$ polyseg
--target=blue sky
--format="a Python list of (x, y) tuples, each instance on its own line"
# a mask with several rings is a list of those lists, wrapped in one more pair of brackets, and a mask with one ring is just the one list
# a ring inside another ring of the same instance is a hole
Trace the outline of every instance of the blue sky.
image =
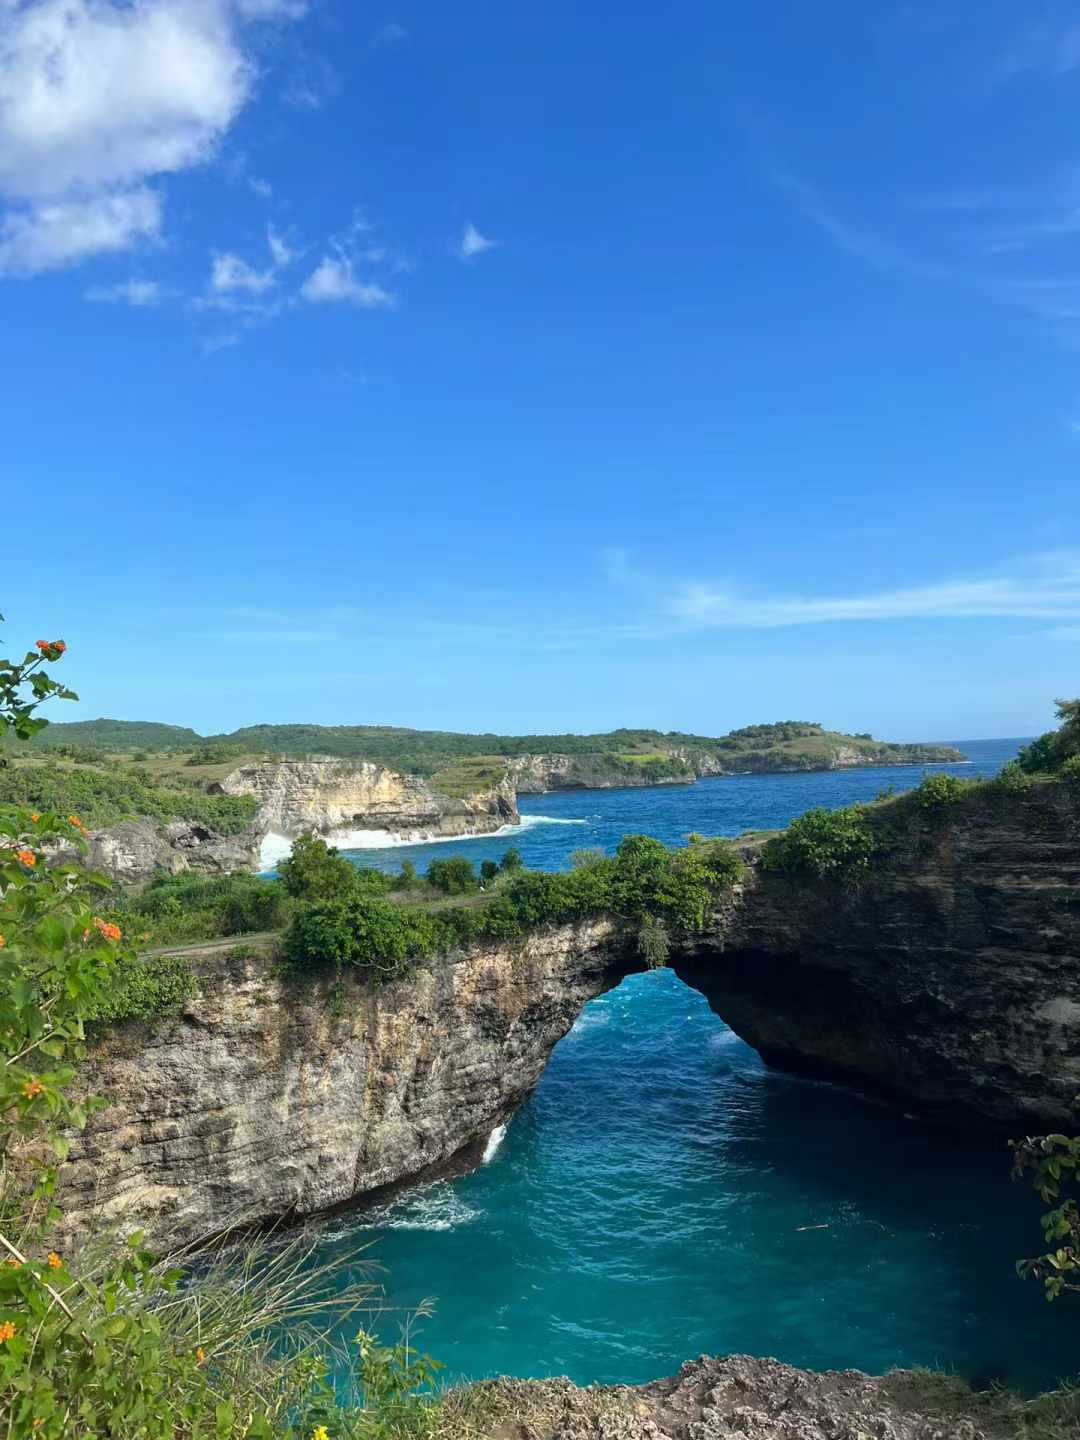
[(370, 5), (323, 0), (0, 0), (0, 285), (6, 366), (0, 395), (7, 562), (0, 592), (8, 648), (54, 633), (68, 640), (67, 677), (84, 699), (55, 718), (105, 714), (188, 723), (207, 733), (261, 720), (404, 724), (466, 729), (577, 730), (636, 724), (710, 732), (788, 716), (905, 739), (1024, 734), (1051, 724), (1053, 696), (1080, 691), (1080, 21), (1074, 9), (999, 3), (568, 4)]

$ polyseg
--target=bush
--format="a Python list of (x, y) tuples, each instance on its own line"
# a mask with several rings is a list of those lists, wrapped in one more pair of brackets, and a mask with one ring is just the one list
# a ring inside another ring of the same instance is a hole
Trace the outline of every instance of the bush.
[(122, 897), (112, 906), (111, 915), (126, 931), (167, 943), (281, 928), (288, 918), (289, 903), (282, 884), (239, 871), (227, 876), (204, 876), (192, 874), (157, 876), (143, 892)]
[(325, 841), (312, 835), (304, 835), (294, 841), (290, 855), (278, 865), (278, 876), (287, 893), (294, 898), (306, 900), (327, 899), (348, 893), (356, 885), (356, 869), (333, 847), (327, 845)]
[(481, 862), (480, 869), (480, 878), (485, 884), (494, 881), (500, 871), (497, 862), (490, 859), (486, 859)]
[(637, 934), (637, 950), (649, 969), (664, 968), (667, 964), (670, 950), (667, 930), (663, 921), (653, 916), (646, 916), (642, 921)]
[(454, 856), (444, 860), (433, 860), (428, 866), (426, 876), (428, 884), (448, 895), (466, 894), (476, 889), (477, 881), (472, 862), (463, 856)]
[(411, 960), (431, 956), (436, 950), (436, 930), (430, 918), (421, 912), (388, 902), (355, 894), (309, 902), (300, 907), (284, 937), (284, 952), (289, 968), (296, 972), (327, 966), (340, 972), (345, 966), (356, 968), (384, 980), (403, 974)]
[(959, 803), (971, 787), (971, 783), (947, 773), (940, 772), (924, 775), (919, 785), (913, 792), (914, 802), (918, 809), (929, 814), (940, 813)]
[(795, 873), (806, 873), (825, 879), (857, 880), (869, 873), (879, 847), (878, 840), (868, 823), (865, 807), (856, 805), (837, 810), (816, 807), (794, 820), (785, 831), (767, 842), (763, 848), (762, 863), (765, 869)]
[(1004, 764), (999, 771), (988, 783), (995, 789), (1007, 795), (1014, 795), (1022, 793), (1030, 789), (1033, 783), (1032, 776), (1024, 770), (1019, 761), (1014, 759)]
[(1060, 778), (1074, 794), (1080, 794), (1080, 755), (1076, 755), (1069, 758), (1062, 766), (1060, 773)]
[(673, 853), (648, 836), (626, 837), (613, 859), (602, 858), (568, 873), (512, 871), (497, 895), (479, 908), (454, 907), (425, 915), (413, 909), (353, 894), (300, 904), (285, 939), (285, 953), (293, 971), (348, 966), (380, 976), (401, 974), (412, 962), (480, 940), (505, 941), (518, 938), (544, 925), (571, 923), (607, 913), (640, 926), (650, 917), (679, 932), (700, 930), (706, 924), (716, 896), (739, 878), (743, 867), (731, 846), (721, 840)]
[(177, 1012), (188, 998), (196, 992), (195, 979), (186, 961), (181, 956), (162, 956), (147, 958), (125, 955), (118, 958), (111, 970), (104, 994), (88, 1008), (87, 1020), (105, 1023), (114, 1023), (130, 1019), (147, 1019), (158, 1015)]
[(508, 874), (524, 868), (524, 863), (520, 853), (516, 848), (511, 847), (504, 852), (500, 864), (500, 870)]

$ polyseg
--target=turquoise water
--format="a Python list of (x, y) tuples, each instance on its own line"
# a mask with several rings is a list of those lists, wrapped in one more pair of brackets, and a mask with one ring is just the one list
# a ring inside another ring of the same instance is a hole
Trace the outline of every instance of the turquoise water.
[[(860, 770), (789, 775), (715, 777), (687, 785), (596, 791), (572, 791), (521, 797), (519, 807), (524, 823), (498, 835), (381, 849), (347, 851), (357, 863), (395, 871), (406, 857), (422, 871), (431, 859), (461, 853), (475, 861), (499, 857), (511, 845), (519, 850), (529, 868), (568, 869), (570, 852), (582, 846), (600, 846), (610, 853), (626, 833), (647, 833), (669, 844), (681, 844), (687, 832), (732, 836), (746, 829), (780, 827), (805, 810), (820, 805), (835, 807), (873, 798), (890, 785), (901, 791), (917, 784), (925, 772), (923, 767), (885, 767)], [(969, 758), (969, 764), (931, 767), (968, 777), (993, 774), (1017, 752), (1022, 740), (953, 741)]]
[[(534, 1095), (490, 1146), (488, 1162), (466, 1176), (407, 1193), (379, 1212), (335, 1217), (320, 1239), (324, 1254), (347, 1253), (370, 1241), (392, 1305), (407, 1309), (434, 1297), (435, 1314), (419, 1324), (419, 1343), (458, 1376), (567, 1374), (577, 1381), (638, 1382), (669, 1373), (700, 1352), (748, 1351), (812, 1366), (938, 1365), (979, 1380), (998, 1378), (1034, 1390), (1078, 1370), (1075, 1321), (1013, 1275), (1012, 1260), (1037, 1247), (1039, 1204), (1023, 1186), (1009, 1183), (1006, 1148), (937, 1134), (835, 1087), (772, 1073), (705, 1005), (667, 971), (634, 977), (588, 1006), (554, 1055)], [(612, 845), (629, 829), (673, 840), (690, 828), (716, 834), (777, 823), (815, 803), (841, 803), (873, 793), (896, 772), (713, 780), (692, 787), (535, 797), (539, 811), (584, 824), (530, 828), (520, 846), (530, 864), (558, 865), (580, 843)], [(984, 742), (977, 766), (991, 771), (1016, 748), (1008, 742)], [(498, 853), (498, 841), (461, 846), (463, 853)]]

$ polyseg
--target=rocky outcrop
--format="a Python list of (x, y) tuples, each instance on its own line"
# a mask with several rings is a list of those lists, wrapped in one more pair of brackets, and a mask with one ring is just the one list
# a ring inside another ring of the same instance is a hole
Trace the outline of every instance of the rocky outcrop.
[[(381, 989), (350, 978), (333, 994), (326, 983), (286, 983), (270, 955), (203, 959), (200, 991), (178, 1018), (119, 1026), (98, 1038), (85, 1076), (89, 1089), (113, 1098), (74, 1145), (63, 1174), (64, 1210), (83, 1227), (95, 1211), (141, 1226), (157, 1239), (201, 1237), (237, 1220), (301, 1215), (350, 1201), (407, 1180), (482, 1143), (534, 1086), (553, 1047), (588, 1000), (640, 966), (632, 947), (612, 921), (543, 930), (521, 943), (479, 946), (432, 963)], [(673, 945), (671, 965), (771, 1065), (853, 1084), (936, 1122), (1033, 1133), (1074, 1124), (1073, 1097), (1080, 1092), (1080, 809), (1063, 787), (1045, 786), (1025, 799), (988, 791), (952, 816), (915, 826), (897, 853), (858, 888), (785, 876), (751, 865), (745, 884), (728, 896), (704, 934)]]
[(253, 827), (261, 836), (271, 833), (289, 839), (311, 832), (325, 836), (347, 836), (350, 832), (383, 831), (403, 840), (486, 833), (519, 821), (513, 789), (506, 781), (494, 787), (458, 798), (439, 792), (420, 776), (400, 773), (369, 762), (325, 759), (251, 763), (240, 767), (210, 788), (212, 793), (255, 797), (258, 805)]
[(85, 857), (67, 847), (56, 852), (56, 860), (77, 860), (95, 871), (104, 873), (121, 886), (140, 887), (159, 873), (179, 874), (189, 870), (212, 874), (250, 869), (258, 862), (259, 841), (251, 832), (235, 836), (221, 836), (209, 828), (190, 821), (178, 820), (164, 824), (145, 818), (137, 818), (91, 832)]
[(86, 1071), (87, 1087), (112, 1099), (76, 1140), (62, 1175), (66, 1224), (84, 1232), (97, 1220), (142, 1228), (158, 1243), (204, 1238), (226, 1226), (322, 1211), (447, 1163), (484, 1139), (521, 1104), (539, 1078), (555, 1043), (568, 1031), (585, 1003), (626, 973), (610, 921), (542, 932), (515, 946), (487, 946), (442, 959), (405, 980), (379, 987), (347, 978), (333, 995), (329, 984), (282, 980), (273, 954), (211, 951), (199, 962), (200, 990), (175, 1019), (123, 1025), (98, 1037)]
[(974, 793), (954, 814), (914, 823), (899, 849), (858, 886), (788, 877), (752, 868), (748, 883), (710, 933), (682, 947), (672, 961), (683, 980), (704, 993), (717, 1013), (773, 1066), (857, 1085), (935, 1122), (1015, 1130), (1059, 1129), (1075, 1124), (1074, 1098), (1080, 1093), (1080, 805), (1065, 787), (1046, 784), (1025, 795), (1004, 794), (992, 787)]
[(480, 1415), (479, 1435), (507, 1440), (684, 1440), (876, 1440), (982, 1440), (1020, 1432), (1009, 1424), (1009, 1397), (974, 1394), (959, 1381), (920, 1372), (896, 1371), (878, 1378), (855, 1370), (812, 1372), (767, 1359), (733, 1355), (687, 1361), (676, 1376), (639, 1386), (599, 1385), (580, 1387), (565, 1379), (539, 1380), (500, 1379), (482, 1383), (450, 1398), (451, 1407), (461, 1406), (473, 1432)]
[(507, 762), (507, 779), (515, 794), (546, 793), (559, 790), (633, 788), (690, 783), (696, 778), (696, 772), (678, 756), (673, 756), (675, 773), (657, 775), (629, 764), (619, 766), (612, 763), (603, 756), (580, 756), (552, 753), (517, 757)]

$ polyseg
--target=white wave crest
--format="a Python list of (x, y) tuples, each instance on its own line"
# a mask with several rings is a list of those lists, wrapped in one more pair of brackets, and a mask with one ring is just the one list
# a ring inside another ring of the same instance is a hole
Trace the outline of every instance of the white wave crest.
[(484, 1150), (481, 1163), (485, 1165), (493, 1160), (504, 1140), (507, 1132), (507, 1127), (505, 1123), (497, 1126), (492, 1130)]
[(408, 1193), (386, 1206), (371, 1212), (356, 1228), (401, 1229), (439, 1232), (451, 1230), (472, 1222), (480, 1217), (481, 1212), (463, 1202), (450, 1182), (443, 1181)]
[[(530, 815), (526, 815), (516, 824), (505, 824), (492, 831), (478, 831), (455, 835), (436, 835), (420, 830), (397, 832), (380, 829), (340, 829), (329, 832), (323, 837), (329, 844), (346, 851), (378, 850), (436, 843), (468, 843), (473, 841), (514, 837), (540, 825), (585, 825), (584, 819)], [(294, 838), (287, 837), (278, 832), (269, 832), (260, 843), (259, 866), (262, 871), (273, 869), (291, 853)]]

